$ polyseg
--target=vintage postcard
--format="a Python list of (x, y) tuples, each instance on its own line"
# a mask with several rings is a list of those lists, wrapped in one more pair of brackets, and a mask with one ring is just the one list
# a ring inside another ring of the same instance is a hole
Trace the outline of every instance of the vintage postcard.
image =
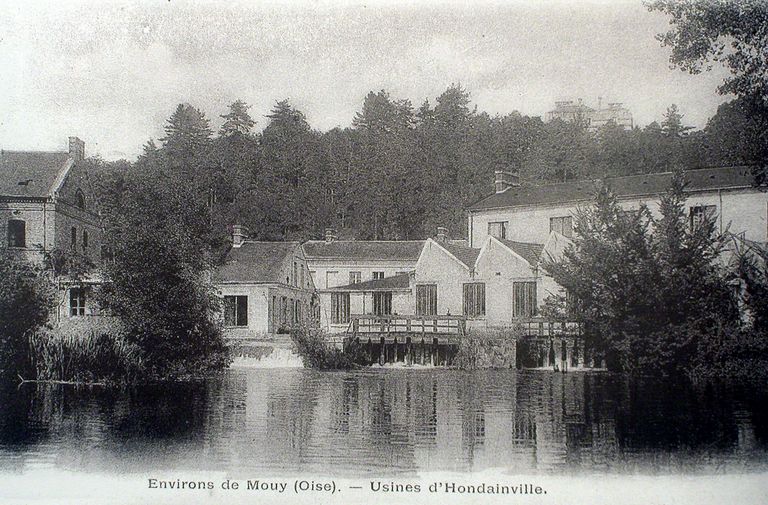
[(269, 2), (165, 0), (0, 2), (0, 505), (60, 504), (494, 504), (566, 505), (765, 504), (768, 500), (768, 6), (764, 0), (273, 1)]

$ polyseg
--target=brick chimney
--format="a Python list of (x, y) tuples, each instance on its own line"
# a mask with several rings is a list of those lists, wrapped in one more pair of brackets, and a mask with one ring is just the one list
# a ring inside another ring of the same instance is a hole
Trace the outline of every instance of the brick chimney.
[(241, 246), (248, 237), (249, 232), (248, 228), (242, 225), (232, 225), (232, 246), (238, 248)]
[(445, 243), (448, 239), (448, 235), (449, 231), (448, 228), (442, 226), (437, 228), (437, 238), (436, 236), (437, 241), (441, 243)]
[(337, 240), (336, 230), (333, 228), (326, 228), (325, 231), (325, 239), (326, 243), (330, 243), (335, 241), (336, 240)]
[(71, 157), (76, 161), (82, 161), (85, 157), (85, 144), (82, 140), (75, 136), (70, 136), (68, 139), (68, 152)]
[(495, 192), (500, 193), (506, 190), (511, 187), (515, 186), (519, 186), (519, 175), (516, 173), (505, 171), (499, 170), (495, 170)]

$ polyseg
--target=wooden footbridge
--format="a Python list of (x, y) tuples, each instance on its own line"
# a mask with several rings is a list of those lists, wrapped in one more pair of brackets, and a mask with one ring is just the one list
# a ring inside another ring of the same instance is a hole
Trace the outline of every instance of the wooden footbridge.
[[(507, 361), (517, 365), (525, 364), (530, 367), (547, 366), (565, 370), (574, 366), (583, 366), (584, 358), (580, 324), (573, 322), (554, 322), (539, 318), (518, 319), (506, 325), (489, 327), (476, 320), (468, 320), (463, 316), (430, 316), (370, 315), (351, 315), (347, 331), (340, 335), (340, 342), (345, 348), (353, 342), (361, 345), (368, 355), (371, 364), (399, 363), (412, 364), (450, 365), (463, 340), (480, 337), (498, 341), (502, 353), (512, 354)], [(518, 359), (518, 343), (525, 343), (526, 359)]]

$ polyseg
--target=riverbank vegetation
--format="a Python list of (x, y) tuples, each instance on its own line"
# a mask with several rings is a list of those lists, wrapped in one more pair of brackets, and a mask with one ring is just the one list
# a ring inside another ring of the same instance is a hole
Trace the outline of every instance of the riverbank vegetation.
[(296, 350), (306, 368), (325, 370), (339, 370), (359, 368), (368, 364), (365, 352), (360, 344), (353, 342), (347, 343), (343, 350), (330, 343), (327, 335), (318, 330), (303, 328), (292, 330), (290, 335)]
[(610, 369), (630, 373), (704, 376), (715, 375), (745, 378), (768, 376), (768, 354), (764, 343), (768, 335), (762, 321), (766, 318), (766, 304), (762, 296), (768, 286), (762, 249), (738, 241), (725, 230), (721, 232), (713, 216), (702, 214), (693, 218), (686, 213), (683, 175), (678, 174), (667, 194), (663, 195), (657, 215), (645, 206), (635, 209), (623, 209), (607, 185), (600, 188), (592, 206), (579, 209), (574, 219), (574, 240), (561, 262), (551, 262), (545, 267), (570, 295), (569, 312), (584, 323), (589, 347), (604, 354)]
[(28, 356), (29, 350), (28, 339), (32, 333), (46, 324), (54, 305), (55, 287), (50, 277), (42, 266), (32, 264), (13, 251), (0, 246), (0, 377), (14, 377), (20, 373), (28, 373), (30, 368)]

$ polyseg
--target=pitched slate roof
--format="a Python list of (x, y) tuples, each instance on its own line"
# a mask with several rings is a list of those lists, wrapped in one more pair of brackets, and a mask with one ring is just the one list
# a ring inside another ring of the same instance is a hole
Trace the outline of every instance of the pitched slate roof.
[(480, 249), (467, 247), (467, 246), (458, 241), (452, 241), (440, 242), (436, 242), (443, 247), (452, 255), (458, 259), (462, 263), (468, 267), (472, 268), (480, 252)]
[(5, 196), (30, 197), (47, 197), (54, 191), (54, 184), (70, 159), (70, 155), (65, 152), (33, 152), (11, 151), (0, 151), (0, 195)]
[[(528, 205), (551, 204), (591, 200), (600, 181), (583, 180), (538, 186), (528, 186), (512, 187), (503, 192), (490, 195), (469, 207), (469, 211)], [(685, 178), (688, 182), (686, 191), (696, 191), (750, 187), (753, 180), (749, 166), (708, 168), (685, 171)], [(647, 196), (663, 194), (669, 188), (672, 178), (672, 172), (659, 173), (609, 178), (602, 181), (611, 187), (614, 193), (619, 197)]]
[(517, 254), (525, 259), (530, 265), (534, 266), (538, 263), (544, 248), (543, 244), (520, 242), (503, 239), (497, 239), (511, 249)]
[(410, 286), (409, 274), (400, 274), (382, 279), (378, 279), (332, 288), (333, 290), (346, 291), (382, 291), (400, 289), (408, 289)]
[(281, 279), (281, 269), (287, 257), (294, 254), (299, 242), (268, 242), (246, 241), (239, 247), (230, 249), (223, 264), (214, 270), (212, 278), (214, 282), (268, 283), (285, 283), (285, 279)]
[(307, 259), (379, 260), (417, 261), (424, 244), (424, 240), (400, 241), (359, 241), (337, 240), (330, 242), (317, 240), (305, 242), (303, 246), (304, 252)]

